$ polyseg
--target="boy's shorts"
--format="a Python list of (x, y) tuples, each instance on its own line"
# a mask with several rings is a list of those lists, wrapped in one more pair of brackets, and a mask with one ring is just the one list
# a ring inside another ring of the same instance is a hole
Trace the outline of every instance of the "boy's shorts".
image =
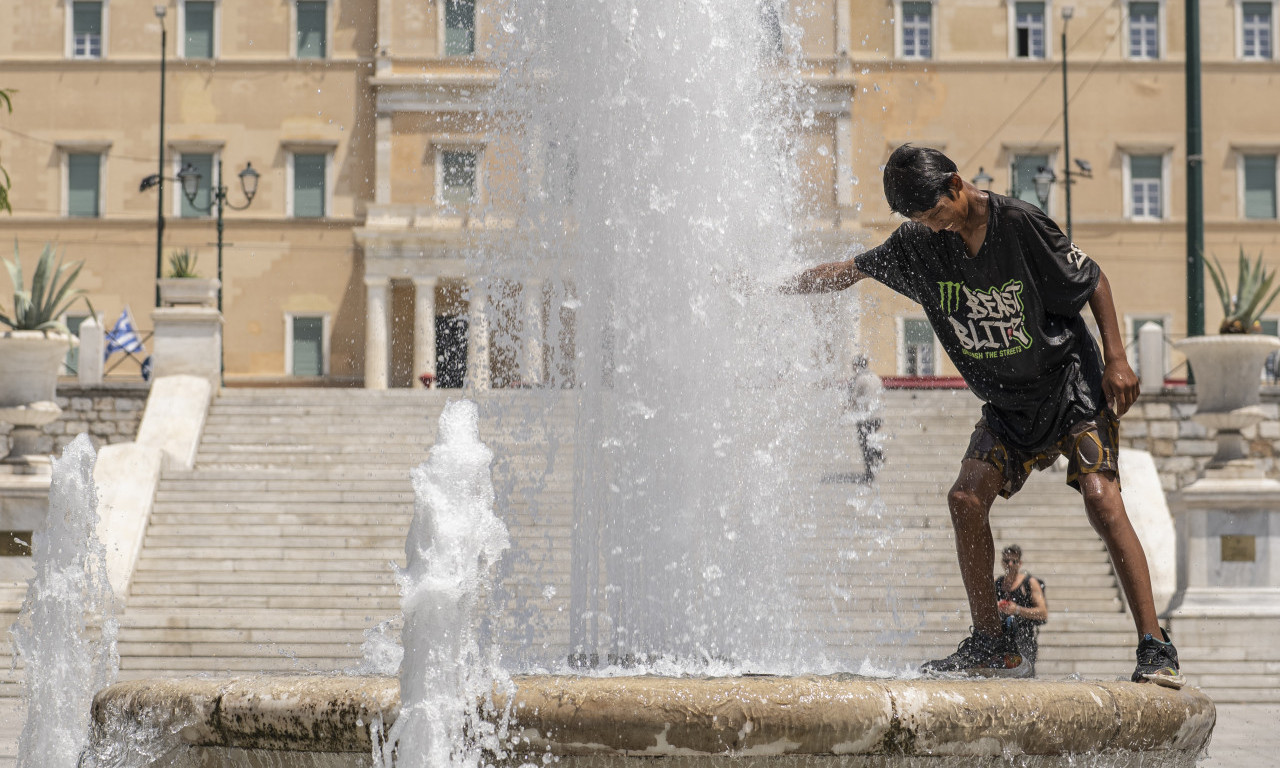
[(1107, 407), (1091, 419), (1079, 422), (1071, 427), (1067, 434), (1051, 447), (1034, 454), (1007, 447), (982, 418), (977, 422), (964, 458), (983, 461), (996, 467), (1003, 474), (1004, 482), (999, 492), (1002, 497), (1009, 498), (1020, 490), (1032, 471), (1048, 468), (1063, 454), (1068, 458), (1067, 484), (1079, 491), (1079, 475), (1100, 472), (1110, 472), (1119, 480), (1118, 461), (1118, 419)]

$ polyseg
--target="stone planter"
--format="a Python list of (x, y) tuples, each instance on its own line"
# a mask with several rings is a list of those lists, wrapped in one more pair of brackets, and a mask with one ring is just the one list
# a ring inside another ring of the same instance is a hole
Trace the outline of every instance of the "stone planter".
[(163, 278), (158, 281), (162, 306), (198, 306), (212, 308), (216, 307), (220, 282), (216, 279), (194, 278)]
[(1248, 458), (1248, 448), (1240, 430), (1259, 422), (1265, 416), (1259, 406), (1262, 367), (1268, 355), (1280, 348), (1280, 338), (1256, 334), (1231, 335), (1224, 334), (1188, 338), (1175, 344), (1175, 348), (1188, 358), (1194, 375), (1197, 410), (1192, 418), (1208, 428), (1217, 430), (1218, 451), (1209, 466), (1224, 466), (1233, 461)]
[(12, 447), (9, 455), (3, 462), (10, 472), (20, 474), (43, 474), (48, 467), (48, 457), (39, 454), (37, 447), (41, 427), (57, 419), (61, 412), (56, 402), (56, 383), (60, 367), (69, 348), (78, 343), (75, 338), (61, 333), (36, 331), (8, 331), (0, 334), (0, 421), (14, 425), (11, 435)]

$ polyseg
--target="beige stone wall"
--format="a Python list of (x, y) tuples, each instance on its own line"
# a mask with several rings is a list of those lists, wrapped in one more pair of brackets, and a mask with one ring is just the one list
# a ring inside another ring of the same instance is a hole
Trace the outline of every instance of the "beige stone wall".
[[(1076, 12), (1068, 27), (1071, 155), (1091, 161), (1095, 173), (1073, 185), (1072, 215), (1075, 241), (1099, 263), (1111, 279), (1121, 323), (1130, 315), (1170, 315), (1172, 336), (1185, 335), (1185, 249), (1184, 30), (1181, 4), (1165, 4), (1164, 60), (1148, 62), (1126, 60), (1122, 5), (1091, 0), (1072, 3)], [(1005, 3), (952, 2), (935, 4), (933, 61), (895, 60), (892, 2), (852, 3), (852, 29), (849, 50), (859, 82), (854, 102), (855, 130), (853, 172), (860, 182), (855, 191), (868, 244), (877, 243), (902, 221), (891, 216), (883, 199), (879, 170), (892, 148), (906, 140), (941, 148), (957, 162), (963, 175), (972, 179), (981, 167), (994, 177), (993, 191), (1008, 192), (1012, 154), (1033, 151), (1048, 154), (1061, 177), (1063, 161), (1060, 3), (1050, 7), (1049, 61), (1010, 61), (1008, 54), (1008, 14)], [(1258, 97), (1274, 88), (1276, 63), (1235, 61), (1235, 5), (1228, 1), (1201, 4), (1204, 120), (1206, 251), (1232, 266), (1241, 244), (1253, 255), (1262, 250), (1273, 265), (1280, 263), (1280, 223), (1242, 219), (1237, 165), (1240, 149), (1275, 151), (1276, 100)], [(1124, 153), (1170, 153), (1166, 220), (1133, 222), (1124, 218)], [(862, 291), (881, 299), (864, 326), (864, 337), (879, 373), (896, 373), (894, 317), (919, 312), (881, 288)], [(1215, 331), (1222, 312), (1206, 277), (1205, 329)], [(1061, 183), (1051, 195), (1049, 211), (1065, 228), (1065, 201)], [(1181, 361), (1173, 354), (1170, 368)], [(949, 364), (940, 372), (955, 373)]]

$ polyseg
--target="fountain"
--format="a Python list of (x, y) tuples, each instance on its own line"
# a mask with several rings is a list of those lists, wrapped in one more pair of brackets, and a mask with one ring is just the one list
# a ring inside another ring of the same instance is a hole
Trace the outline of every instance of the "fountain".
[[(519, 647), (496, 620), (489, 631), (509, 668), (559, 673), (515, 675), (507, 685), (473, 649), (466, 610), (480, 592), (459, 595), (449, 578), (410, 601), (446, 618), (418, 623), (407, 616), (401, 680), (385, 675), (126, 682), (102, 691), (95, 704), (98, 746), (118, 741), (141, 722), (171, 753), (155, 765), (362, 765), (391, 759), (384, 733), (398, 740), (398, 764), (614, 764), (637, 759), (692, 766), (760, 760), (855, 766), (958, 764), (1079, 765), (1191, 765), (1211, 734), (1215, 709), (1200, 693), (1118, 682), (954, 681), (854, 677), (843, 673), (853, 657), (829, 658), (817, 635), (841, 632), (843, 619), (808, 609), (795, 574), (817, 579), (840, 568), (840, 551), (821, 542), (851, 538), (859, 509), (823, 510), (814, 500), (814, 467), (829, 447), (812, 437), (838, 418), (842, 349), (831, 341), (849, 318), (776, 296), (767, 286), (817, 257), (795, 158), (799, 132), (813, 122), (811, 95), (772, 0), (700, 0), (672, 3), (512, 1), (488, 8), (505, 37), (495, 55), (501, 71), (490, 115), (497, 141), (488, 163), (515, 171), (523, 183), (494, 186), (491, 207), (516, 225), (475, 242), (474, 273), (489, 276), (473, 299), (499, 305), (516, 285), (546, 285), (553, 298), (547, 338), (574, 340), (554, 351), (543, 384), (577, 397), (568, 654)], [(478, 512), (471, 494), (454, 510), (436, 494), (451, 482), (481, 489), (484, 460), (458, 464), (459, 475), (437, 487), (416, 478), (420, 509)], [(495, 529), (457, 543), (469, 567), (491, 562), (503, 548)], [(440, 430), (480, 456), (462, 419)], [(499, 615), (513, 615), (515, 597), (498, 592), (486, 603)], [(519, 351), (520, 331), (498, 328), (493, 343)], [(428, 567), (411, 543), (409, 573)], [(446, 747), (439, 733), (465, 734)], [(483, 697), (488, 717), (471, 717)], [(411, 542), (426, 531), (416, 517)], [(431, 713), (421, 703), (439, 693)]]

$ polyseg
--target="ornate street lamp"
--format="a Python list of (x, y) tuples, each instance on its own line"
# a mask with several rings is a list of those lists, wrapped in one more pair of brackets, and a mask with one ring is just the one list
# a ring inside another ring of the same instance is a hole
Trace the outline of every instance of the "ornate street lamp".
[(1053, 170), (1044, 166), (1039, 166), (1036, 173), (1033, 178), (1036, 193), (1041, 208), (1047, 210), (1049, 197), (1052, 186), (1057, 180), (1056, 175)]
[(971, 180), (975, 186), (982, 190), (989, 191), (995, 179), (990, 174), (986, 173), (984, 167), (980, 166), (979, 171)]

